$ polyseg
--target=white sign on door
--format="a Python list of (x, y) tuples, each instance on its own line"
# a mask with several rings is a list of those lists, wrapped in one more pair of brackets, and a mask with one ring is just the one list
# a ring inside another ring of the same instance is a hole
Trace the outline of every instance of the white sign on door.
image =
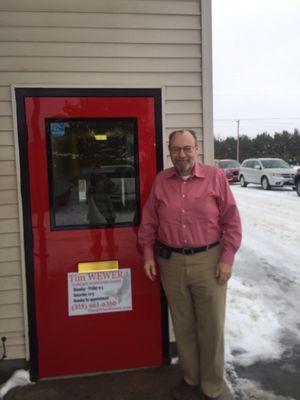
[(68, 311), (69, 316), (126, 311), (132, 311), (131, 271), (129, 268), (112, 271), (82, 273), (68, 273)]

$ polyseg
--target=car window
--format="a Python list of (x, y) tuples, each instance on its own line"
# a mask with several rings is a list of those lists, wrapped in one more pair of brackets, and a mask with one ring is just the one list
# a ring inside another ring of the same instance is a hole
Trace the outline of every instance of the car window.
[(224, 161), (220, 161), (219, 163), (219, 167), (222, 168), (235, 168), (240, 166), (239, 162), (234, 160), (226, 160)]
[(254, 168), (260, 168), (260, 165), (258, 161), (254, 161), (253, 169)]
[(290, 168), (289, 164), (283, 160), (279, 159), (269, 159), (265, 160), (261, 160), (261, 162), (264, 168)]
[(254, 162), (255, 161), (251, 160), (249, 162), (248, 160), (246, 167), (249, 168), (254, 168)]

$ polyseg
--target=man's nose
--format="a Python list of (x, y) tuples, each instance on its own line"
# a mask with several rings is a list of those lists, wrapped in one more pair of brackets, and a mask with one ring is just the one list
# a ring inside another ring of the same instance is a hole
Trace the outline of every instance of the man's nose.
[(185, 153), (183, 148), (180, 148), (179, 155), (179, 156), (183, 156), (181, 155), (185, 156)]

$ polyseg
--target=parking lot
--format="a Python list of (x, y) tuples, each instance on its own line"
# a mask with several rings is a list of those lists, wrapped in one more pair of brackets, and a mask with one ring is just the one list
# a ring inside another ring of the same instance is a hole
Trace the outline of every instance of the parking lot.
[(300, 197), (290, 188), (278, 188), (268, 191), (263, 190), (261, 186), (249, 185), (246, 189), (234, 184), (232, 189), (240, 210), (243, 228), (243, 239), (241, 248), (236, 258), (234, 273), (229, 285), (226, 333), (226, 363), (227, 379), (235, 394), (235, 399), (283, 400), (300, 399), (299, 371), (300, 367), (300, 322), (299, 318), (300, 300), (299, 254), (300, 244)]

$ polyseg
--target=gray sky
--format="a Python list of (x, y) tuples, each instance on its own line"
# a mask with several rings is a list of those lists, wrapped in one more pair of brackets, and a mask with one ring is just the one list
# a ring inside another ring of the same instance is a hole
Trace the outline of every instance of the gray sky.
[(229, 136), (236, 136), (237, 126), (235, 120), (240, 119), (240, 134), (246, 134), (252, 137), (265, 131), (271, 134), (285, 130), (293, 132), (294, 128), (300, 128), (300, 0), (212, 0), (214, 89), (214, 132), (216, 136), (224, 137)]

